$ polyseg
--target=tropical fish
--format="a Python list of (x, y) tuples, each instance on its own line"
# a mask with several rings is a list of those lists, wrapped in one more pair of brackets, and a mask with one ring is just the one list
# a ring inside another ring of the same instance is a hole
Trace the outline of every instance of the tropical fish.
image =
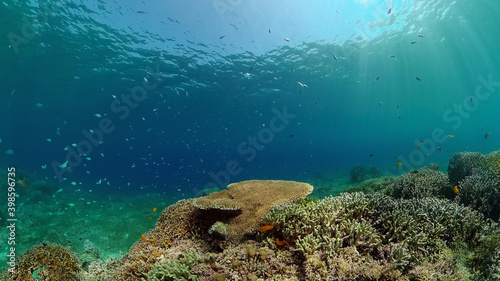
[(302, 87), (308, 88), (309, 87), (305, 84), (300, 82), (296, 82)]
[(455, 185), (454, 188), (454, 192), (455, 194), (459, 194), (459, 189), (457, 185)]
[(141, 239), (144, 241), (147, 241), (146, 237), (143, 235), (141, 235)]
[(277, 237), (276, 239), (276, 244), (279, 246), (284, 246), (286, 242), (284, 241), (280, 241)]
[(447, 138), (454, 138), (456, 136), (452, 135), (448, 135)]
[(268, 231), (274, 228), (274, 226), (270, 225), (265, 225), (261, 227), (260, 226), (259, 231), (262, 232)]
[(488, 138), (491, 133), (492, 132), (487, 132), (484, 137), (486, 140)]
[(219, 39), (222, 39), (226, 36), (224, 35), (222, 36), (220, 36)]
[(420, 79), (417, 75), (416, 79), (417, 81), (421, 81), (421, 77)]
[(442, 151), (442, 148), (441, 147), (437, 147), (436, 150), (438, 151)]
[(418, 150), (420, 146), (421, 145), (417, 145), (416, 148), (416, 150)]
[(403, 163), (399, 162), (395, 164), (398, 166), (398, 167), (402, 165), (402, 164)]
[(338, 59), (336, 55), (334, 53), (333, 56), (336, 61), (338, 61)]
[(422, 140), (420, 140), (419, 143), (424, 143), (424, 141)]
[(423, 38), (423, 35), (419, 34), (416, 35), (420, 38)]
[(152, 217), (149, 217), (149, 220), (152, 220)]
[(414, 41), (410, 42), (410, 44), (416, 44), (417, 42), (418, 41)]
[(497, 169), (498, 168), (500, 168), (500, 162), (496, 162)]
[(388, 15), (392, 12), (392, 8), (389, 8), (386, 15)]
[(153, 212), (156, 212), (157, 210), (157, 208), (155, 206), (153, 209)]
[(288, 38), (284, 38), (285, 41), (290, 42), (290, 39)]

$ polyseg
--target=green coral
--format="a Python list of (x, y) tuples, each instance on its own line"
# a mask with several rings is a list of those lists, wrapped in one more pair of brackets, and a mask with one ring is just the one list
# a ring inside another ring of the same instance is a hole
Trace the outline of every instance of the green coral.
[(226, 237), (230, 234), (229, 233), (228, 225), (222, 222), (218, 221), (212, 225), (208, 231), (208, 233), (212, 235), (213, 234), (215, 233), (220, 235), (224, 237)]
[(197, 280), (197, 275), (192, 273), (193, 267), (197, 264), (199, 259), (195, 250), (187, 251), (185, 252), (187, 253), (179, 255), (178, 259), (171, 260), (165, 259), (160, 262), (153, 267), (152, 270), (145, 274), (145, 278), (142, 278), (143, 281), (163, 281), (172, 280), (176, 281), (191, 280)]
[(483, 156), (479, 153), (456, 153), (450, 160), (450, 164), (448, 169), (451, 186), (457, 186), (458, 192), (457, 196), (459, 201), (463, 204), (478, 210), (486, 216), (497, 221), (500, 217), (500, 150)]

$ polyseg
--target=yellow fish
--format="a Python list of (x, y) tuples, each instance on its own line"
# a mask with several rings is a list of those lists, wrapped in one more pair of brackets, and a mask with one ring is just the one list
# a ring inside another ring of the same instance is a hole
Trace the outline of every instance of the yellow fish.
[(500, 162), (496, 162), (497, 169), (498, 168), (500, 168)]
[(454, 138), (456, 136), (452, 135), (448, 135), (447, 138)]
[(399, 162), (395, 164), (398, 166), (401, 166), (402, 164), (403, 163)]
[(455, 194), (459, 194), (459, 189), (457, 185), (455, 185), (454, 188), (454, 192)]
[(153, 212), (156, 212), (157, 210), (157, 208), (155, 206), (153, 209)]

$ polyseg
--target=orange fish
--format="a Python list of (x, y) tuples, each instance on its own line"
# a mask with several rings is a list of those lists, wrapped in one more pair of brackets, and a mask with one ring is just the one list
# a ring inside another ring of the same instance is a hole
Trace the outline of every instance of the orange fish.
[(403, 163), (399, 162), (395, 164), (398, 166), (401, 166), (402, 164)]
[(500, 162), (496, 162), (497, 169), (498, 168), (500, 168)]
[(456, 136), (452, 135), (448, 135), (447, 138), (454, 138)]
[(261, 232), (263, 232), (273, 229), (273, 226), (271, 225), (266, 225), (259, 228), (260, 233)]
[(455, 185), (454, 188), (454, 192), (455, 194), (459, 194), (459, 189), (457, 185)]
[(157, 208), (155, 206), (153, 209), (153, 212), (156, 212), (157, 210)]
[(417, 145), (416, 148), (418, 150), (420, 146), (421, 145)]
[(143, 235), (142, 234), (141, 238), (143, 241), (147, 241), (146, 237)]
[(284, 241), (280, 241), (277, 237), (276, 239), (276, 244), (279, 246), (284, 246), (286, 242)]
[(152, 217), (149, 217), (149, 220), (152, 220)]

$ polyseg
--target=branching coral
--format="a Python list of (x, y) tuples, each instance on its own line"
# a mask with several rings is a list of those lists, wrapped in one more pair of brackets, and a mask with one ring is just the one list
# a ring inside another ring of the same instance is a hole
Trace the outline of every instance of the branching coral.
[(480, 153), (476, 152), (462, 152), (454, 154), (450, 159), (448, 167), (448, 174), (450, 185), (453, 186), (458, 185), (459, 182), (463, 180), (468, 176), (472, 175), (473, 169), (477, 168), (481, 169), (485, 168), (484, 160), (484, 156)]
[[(349, 247), (364, 258), (355, 258), (355, 264), (350, 265), (351, 275), (353, 268), (366, 268), (367, 263), (385, 273), (391, 272), (391, 276), (397, 276), (413, 268), (424, 261), (432, 262), (431, 257), (437, 255), (450, 244), (465, 240), (472, 244), (477, 243), (483, 220), (480, 214), (470, 209), (445, 200), (432, 198), (405, 200), (397, 200), (381, 194), (372, 194), (352, 193), (334, 197), (330, 197), (320, 201), (273, 208), (263, 219), (275, 227), (278, 235), (282, 235), (296, 251), (301, 252), (311, 266), (317, 266), (316, 270), (327, 270), (330, 274), (339, 271), (339, 258), (345, 249)], [(374, 272), (364, 272), (374, 278), (388, 278)]]
[(17, 280), (21, 281), (38, 279), (49, 281), (53, 281), (68, 280), (66, 281), (78, 280), (77, 277), (80, 268), (78, 264), (78, 260), (74, 253), (73, 253), (61, 245), (48, 243), (43, 243), (35, 246), (20, 256), (16, 269), (13, 274), (10, 275), (11, 280)]
[(388, 188), (386, 193), (393, 197), (406, 199), (432, 197), (445, 197), (447, 190), (449, 193), (448, 177), (442, 172), (428, 168), (422, 168), (417, 170), (413, 170), (405, 174), (396, 180), (395, 183)]

